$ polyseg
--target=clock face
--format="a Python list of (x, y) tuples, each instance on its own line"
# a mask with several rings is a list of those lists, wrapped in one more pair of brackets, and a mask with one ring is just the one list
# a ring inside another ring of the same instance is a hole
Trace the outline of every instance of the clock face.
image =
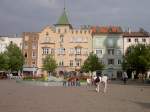
[(113, 47), (114, 44), (113, 39), (108, 39), (107, 46), (109, 47)]

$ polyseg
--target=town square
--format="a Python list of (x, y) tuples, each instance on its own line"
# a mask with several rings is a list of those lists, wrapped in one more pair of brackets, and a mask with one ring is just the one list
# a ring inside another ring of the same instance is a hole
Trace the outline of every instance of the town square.
[(150, 89), (149, 85), (144, 85), (132, 84), (124, 85), (120, 82), (108, 84), (108, 90), (105, 94), (101, 92), (99, 93), (95, 92), (95, 88), (86, 88), (85, 86), (77, 87), (73, 87), (47, 86), (49, 87), (24, 84), (16, 83), (15, 81), (3, 80), (4, 81), (0, 81), (0, 89), (1, 87), (0, 96), (0, 110), (3, 112), (77, 112), (75, 111), (84, 112), (95, 112), (99, 111), (104, 112), (138, 112), (140, 111), (145, 112), (149, 112), (150, 108), (150, 97), (149, 92), (150, 94)]

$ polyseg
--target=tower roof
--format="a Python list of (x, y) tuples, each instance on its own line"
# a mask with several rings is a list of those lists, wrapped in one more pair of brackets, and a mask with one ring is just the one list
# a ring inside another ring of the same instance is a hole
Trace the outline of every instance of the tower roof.
[(67, 25), (71, 26), (71, 23), (70, 25), (66, 12), (64, 7), (64, 10), (58, 21), (56, 25)]

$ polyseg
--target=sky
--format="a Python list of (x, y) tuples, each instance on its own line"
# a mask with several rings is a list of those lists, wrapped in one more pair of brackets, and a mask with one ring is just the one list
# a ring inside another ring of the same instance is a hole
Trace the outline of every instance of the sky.
[[(150, 0), (66, 0), (66, 9), (69, 20), (71, 24), (75, 27), (77, 27), (81, 25), (86, 25), (107, 26), (113, 25), (117, 26), (121, 26), (123, 29), (127, 29), (129, 27), (133, 30), (137, 30), (141, 27), (150, 32)], [(51, 25), (56, 24), (59, 18), (63, 11), (64, 5), (64, 4), (63, 0), (0, 0), (0, 35), (16, 34), (20, 34), (23, 32), (37, 32), (41, 31), (44, 27), (48, 25), (53, 26)]]

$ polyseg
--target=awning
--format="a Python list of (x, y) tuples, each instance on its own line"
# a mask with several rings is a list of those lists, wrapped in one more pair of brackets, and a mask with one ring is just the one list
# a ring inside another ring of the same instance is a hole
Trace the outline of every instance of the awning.
[(31, 72), (36, 71), (37, 71), (37, 68), (33, 67), (25, 67), (24, 66), (23, 71), (33, 71)]

